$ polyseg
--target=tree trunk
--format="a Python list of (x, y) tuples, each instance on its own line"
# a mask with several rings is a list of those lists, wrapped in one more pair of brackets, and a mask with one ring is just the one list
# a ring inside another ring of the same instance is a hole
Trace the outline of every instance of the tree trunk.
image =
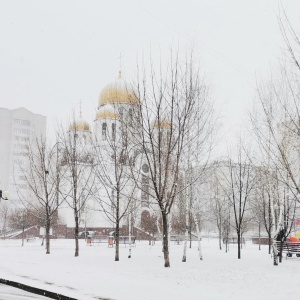
[(165, 262), (164, 265), (166, 267), (170, 267), (169, 252), (169, 243), (168, 245), (169, 240), (168, 223), (167, 214), (166, 216), (165, 212), (162, 212), (162, 216), (163, 230), (163, 244), (164, 262)]
[(268, 247), (269, 245), (268, 249), (268, 253), (271, 254), (272, 244), (272, 239), (270, 231), (268, 234), (269, 241), (268, 242)]
[(119, 240), (120, 232), (119, 225), (119, 221), (117, 218), (116, 223), (115, 239), (115, 261), (119, 261)]
[(198, 246), (199, 256), (200, 260), (204, 260), (203, 259), (201, 244), (201, 239), (199, 225), (198, 221), (195, 214), (193, 212), (193, 216), (196, 228), (198, 239)]
[(241, 235), (239, 231), (240, 230), (237, 230), (237, 234), (238, 244), (238, 259), (241, 259)]
[(243, 236), (241, 232), (240, 236), (240, 240), (241, 250), (243, 249)]
[(50, 254), (50, 217), (51, 216), (47, 215), (46, 226), (46, 254)]
[(4, 241), (6, 238), (6, 228), (7, 214), (7, 209), (6, 209), (4, 217), (3, 232), (4, 230)]
[(273, 264), (274, 266), (278, 266), (278, 253), (277, 246), (275, 241), (277, 240), (273, 238), (272, 240), (273, 256)]
[(129, 211), (129, 225), (128, 223), (129, 227), (128, 225), (129, 240), (129, 253), (128, 258), (131, 258), (131, 211)]
[(283, 247), (283, 243), (282, 239), (280, 243), (279, 256), (279, 263), (282, 263), (282, 251)]
[(221, 228), (219, 228), (219, 249), (222, 250), (222, 235)]
[(24, 231), (25, 229), (23, 225), (22, 230), (22, 246), (24, 246)]
[(187, 247), (188, 231), (188, 225), (186, 226), (185, 235), (184, 244), (183, 255), (182, 262), (186, 262), (186, 255)]
[(261, 250), (261, 225), (259, 222), (259, 250)]
[[(191, 250), (192, 246), (192, 222), (191, 213), (189, 213), (189, 239), (190, 243), (189, 247)], [(190, 208), (189, 209), (190, 211)]]
[(188, 235), (189, 223), (190, 223), (189, 220), (189, 214), (188, 207), (189, 209), (188, 203), (187, 196), (186, 199), (186, 204), (185, 221), (186, 227), (185, 232), (184, 247), (183, 251), (183, 255), (182, 262), (186, 262), (186, 258), (187, 244)]
[(116, 223), (115, 240), (115, 261), (119, 261), (119, 242), (120, 230), (119, 209), (120, 197), (120, 193), (118, 189), (117, 188), (116, 207)]
[(79, 218), (77, 214), (78, 214), (76, 211), (75, 222), (75, 257), (78, 257), (79, 255), (79, 243), (78, 239), (79, 229)]

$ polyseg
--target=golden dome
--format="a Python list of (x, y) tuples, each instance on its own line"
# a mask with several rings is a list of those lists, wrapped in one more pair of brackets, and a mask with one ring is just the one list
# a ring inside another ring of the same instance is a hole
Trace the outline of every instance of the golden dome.
[(120, 117), (116, 114), (108, 111), (100, 111), (102, 112), (97, 112), (96, 117), (96, 119), (116, 119)]
[(123, 79), (122, 80), (121, 72), (119, 72), (119, 74), (118, 79), (104, 87), (99, 96), (99, 107), (105, 104), (122, 103), (124, 103), (136, 105), (140, 104), (140, 102), (133, 90), (127, 86), (126, 85)]
[(90, 129), (90, 125), (86, 121), (82, 119), (78, 119), (73, 122), (73, 124), (70, 124), (69, 129), (69, 131), (91, 131)]
[(118, 119), (119, 117), (119, 115), (115, 113), (115, 112), (112, 106), (108, 104), (101, 106), (98, 111), (96, 115), (96, 119)]

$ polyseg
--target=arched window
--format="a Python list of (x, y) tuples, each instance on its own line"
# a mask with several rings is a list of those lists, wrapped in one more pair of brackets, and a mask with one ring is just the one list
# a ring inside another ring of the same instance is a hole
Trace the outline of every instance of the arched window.
[(167, 144), (169, 142), (170, 138), (170, 133), (171, 135), (169, 128), (167, 131)]
[(129, 110), (128, 116), (129, 114), (129, 123), (132, 127), (133, 116), (133, 112), (131, 107)]
[(122, 145), (125, 149), (128, 145), (127, 135), (125, 131), (126, 130), (123, 130), (122, 135)]
[(141, 195), (142, 207), (148, 207), (149, 209), (149, 178), (147, 176), (143, 175), (142, 174), (142, 178)]
[(114, 123), (112, 123), (112, 140), (114, 141), (116, 138), (116, 124)]
[(149, 166), (148, 165), (144, 163), (142, 166), (142, 170), (144, 173), (148, 173), (149, 171)]
[(141, 226), (144, 230), (147, 229), (148, 229), (149, 225), (152, 225), (148, 223), (152, 222), (151, 221), (150, 215), (149, 211), (144, 210), (141, 214)]
[(107, 125), (108, 124), (104, 123), (102, 125), (102, 139), (105, 140), (106, 140), (106, 135)]

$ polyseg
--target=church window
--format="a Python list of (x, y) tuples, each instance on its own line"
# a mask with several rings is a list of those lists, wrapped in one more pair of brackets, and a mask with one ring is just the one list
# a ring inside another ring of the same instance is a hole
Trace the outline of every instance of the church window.
[(142, 207), (149, 207), (149, 179), (148, 177), (143, 175), (142, 178), (142, 184), (141, 189), (142, 189), (141, 193)]
[(112, 140), (114, 141), (116, 138), (116, 125), (114, 122), (112, 125)]
[(122, 137), (122, 144), (123, 148), (126, 148), (128, 144), (127, 137), (126, 131), (125, 133), (123, 130)]
[(104, 123), (102, 125), (102, 139), (105, 140), (106, 140), (106, 135), (107, 125), (108, 124)]
[(141, 214), (141, 226), (144, 230), (147, 229), (148, 229), (152, 222), (151, 221), (153, 220), (151, 220), (149, 211), (144, 210)]
[(168, 130), (167, 133), (167, 142), (169, 142), (170, 138), (170, 130)]
[(163, 142), (162, 141), (163, 133), (159, 128), (158, 139), (159, 137), (159, 143)]
[(133, 117), (133, 113), (131, 107), (129, 110), (129, 124), (132, 125)]
[(143, 164), (142, 167), (142, 169), (144, 173), (148, 173), (149, 171), (149, 166), (147, 164)]

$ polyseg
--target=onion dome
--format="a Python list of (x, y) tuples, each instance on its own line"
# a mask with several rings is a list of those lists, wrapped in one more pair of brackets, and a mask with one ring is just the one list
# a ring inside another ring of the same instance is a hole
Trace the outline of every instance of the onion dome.
[(91, 131), (89, 123), (81, 118), (80, 118), (76, 120), (71, 124), (70, 123), (69, 130), (70, 131), (89, 131), (89, 132)]
[(96, 114), (96, 119), (118, 119), (119, 117), (119, 115), (115, 113), (115, 111), (111, 104), (108, 104), (100, 106)]
[(106, 104), (111, 104), (120, 103), (138, 105), (140, 104), (140, 102), (133, 90), (133, 89), (128, 86), (124, 81), (121, 75), (120, 71), (117, 79), (113, 82), (104, 87), (99, 96), (98, 102), (99, 106), (97, 107), (99, 107)]

